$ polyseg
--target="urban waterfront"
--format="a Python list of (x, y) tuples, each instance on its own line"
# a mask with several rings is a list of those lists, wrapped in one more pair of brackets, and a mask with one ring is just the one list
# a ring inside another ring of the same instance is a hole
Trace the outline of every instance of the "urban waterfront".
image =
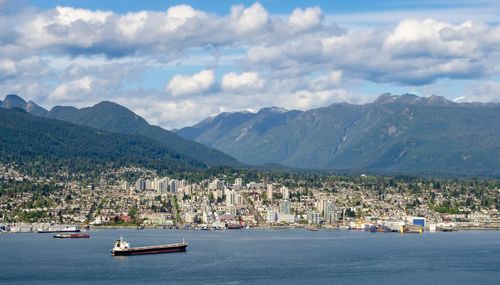
[[(51, 234), (0, 234), (0, 284), (65, 284), (70, 283), (147, 284), (495, 284), (500, 278), (500, 231), (464, 231), (449, 233), (440, 232), (419, 234), (373, 233), (361, 231), (330, 230), (310, 231), (303, 229), (202, 231), (184, 230), (151, 230), (120, 229), (90, 231), (91, 239), (69, 240), (54, 239)], [(121, 236), (133, 246), (178, 242), (184, 238), (190, 244), (186, 253), (163, 254), (128, 257), (111, 257), (110, 251), (114, 241)]]

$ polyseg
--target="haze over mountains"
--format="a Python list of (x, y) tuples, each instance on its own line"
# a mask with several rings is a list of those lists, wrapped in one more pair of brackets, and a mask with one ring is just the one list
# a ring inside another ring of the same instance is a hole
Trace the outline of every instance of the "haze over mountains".
[(357, 105), (342, 103), (307, 111), (289, 111), (279, 108), (265, 108), (256, 113), (243, 112), (225, 113), (204, 120), (193, 126), (180, 129), (176, 133), (185, 138), (195, 140), (220, 150), (245, 163), (251, 164), (276, 163), (300, 168), (358, 170), (385, 173), (467, 174), (472, 175), (482, 174), (493, 175), (500, 175), (500, 104), (459, 104), (438, 96), (424, 97), (409, 94), (399, 95), (382, 94), (373, 104)]

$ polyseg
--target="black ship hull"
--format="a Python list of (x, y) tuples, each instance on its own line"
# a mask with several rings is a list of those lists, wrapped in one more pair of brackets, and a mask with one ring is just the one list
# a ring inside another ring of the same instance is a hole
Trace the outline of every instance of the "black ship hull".
[(82, 232), (78, 229), (76, 230), (39, 230), (36, 232), (41, 233), (77, 233)]
[(166, 253), (185, 252), (186, 250), (187, 244), (182, 244), (184, 245), (169, 246), (171, 245), (163, 246), (156, 246), (137, 248), (132, 248), (125, 250), (112, 250), (111, 253), (114, 256), (127, 256), (134, 255), (155, 254)]

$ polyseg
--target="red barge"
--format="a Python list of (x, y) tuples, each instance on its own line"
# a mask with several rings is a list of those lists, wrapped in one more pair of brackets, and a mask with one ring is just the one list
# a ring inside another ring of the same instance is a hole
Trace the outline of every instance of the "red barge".
[(90, 235), (86, 234), (59, 234), (52, 236), (55, 238), (86, 238), (90, 238)]
[(139, 247), (130, 247), (129, 243), (125, 241), (121, 238), (115, 242), (115, 245), (111, 251), (111, 256), (125, 256), (134, 255), (153, 254), (166, 253), (181, 252), (185, 252), (188, 245), (186, 242), (170, 244), (162, 245), (149, 246)]

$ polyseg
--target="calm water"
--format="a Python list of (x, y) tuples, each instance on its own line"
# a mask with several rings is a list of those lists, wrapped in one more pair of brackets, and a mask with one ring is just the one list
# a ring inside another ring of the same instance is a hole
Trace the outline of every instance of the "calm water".
[[(500, 235), (499, 231), (409, 234), (404, 235), (347, 231), (326, 231), (312, 232), (304, 230), (231, 230), (219, 232), (165, 230), (103, 230), (91, 232), (91, 239), (62, 240), (52, 238), (52, 234), (0, 234), (0, 283), (17, 284), (63, 284), (74, 283), (139, 284), (143, 283), (158, 284), (500, 284)], [(112, 257), (109, 250), (120, 235), (134, 246), (178, 242), (184, 237), (190, 244), (186, 253), (180, 253), (123, 257)]]

